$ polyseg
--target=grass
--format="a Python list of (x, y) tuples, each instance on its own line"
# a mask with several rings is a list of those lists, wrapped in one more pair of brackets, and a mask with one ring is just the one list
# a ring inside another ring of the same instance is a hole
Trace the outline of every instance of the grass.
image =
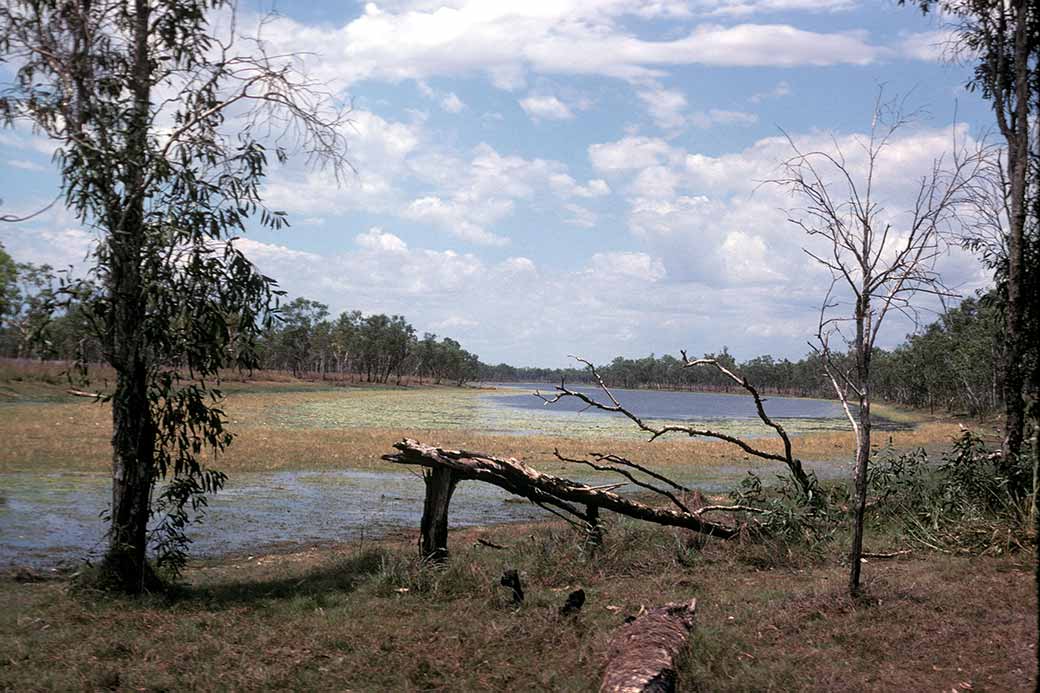
[[(461, 447), (521, 458), (548, 471), (561, 471), (551, 454), (557, 446), (568, 456), (593, 450), (614, 452), (662, 469), (681, 472), (692, 467), (728, 465), (754, 466), (756, 461), (726, 443), (701, 439), (665, 438), (648, 445), (626, 421), (612, 421), (593, 435), (584, 435), (576, 422), (552, 434), (513, 435), (501, 432), (515, 425), (523, 428), (531, 415), (521, 409), (506, 413), (515, 419), (499, 419), (495, 427), (483, 426), (477, 418), (493, 408), (481, 403), (479, 391), (453, 388), (433, 388), (405, 390), (374, 388), (347, 389), (300, 382), (228, 383), (225, 406), (231, 429), (240, 435), (217, 466), (227, 472), (388, 467), (380, 458), (399, 439), (408, 436), (450, 447)], [(0, 404), (0, 436), (8, 443), (0, 449), (0, 472), (29, 471), (72, 471), (106, 473), (110, 460), (111, 416), (109, 406), (62, 394), (65, 386), (38, 380), (8, 381), (5, 386), (18, 395)], [(843, 431), (818, 431), (795, 436), (795, 453), (810, 462), (852, 459), (853, 436)], [(956, 423), (931, 421), (907, 430), (877, 433), (879, 444), (889, 439), (898, 448), (935, 447), (946, 443), (959, 432)], [(775, 438), (760, 438), (755, 444), (777, 453), (782, 449)], [(606, 417), (587, 417), (579, 423), (600, 424)], [(614, 435), (623, 428), (625, 436)]]
[[(413, 530), (395, 540), (328, 545), (190, 563), (182, 587), (169, 595), (127, 601), (75, 587), (73, 580), (21, 571), (0, 576), (0, 690), (341, 690), (364, 691), (596, 690), (608, 640), (624, 616), (666, 601), (699, 599), (698, 624), (680, 669), (682, 690), (727, 691), (947, 690), (1002, 691), (1034, 690), (1037, 605), (1031, 553), (973, 558), (919, 552), (897, 561), (872, 561), (865, 566), (866, 598), (854, 602), (845, 596), (844, 540), (809, 550), (789, 545), (701, 541), (684, 532), (612, 519), (604, 547), (593, 554), (567, 526), (556, 524), (513, 525), (451, 532), (452, 561), (443, 569), (417, 562)], [(648, 444), (633, 438), (514, 435), (472, 429), (475, 392), (450, 388), (415, 390), (345, 389), (293, 381), (229, 383), (226, 411), (240, 437), (218, 466), (230, 472), (387, 466), (379, 458), (404, 434), (440, 444), (522, 458), (549, 472), (561, 469), (550, 457), (555, 446), (568, 455), (606, 449), (668, 471), (754, 463), (722, 442), (671, 439)], [(109, 407), (64, 395), (64, 382), (42, 367), (0, 387), (0, 471), (69, 471), (108, 474), (111, 427)], [(944, 446), (959, 430), (955, 423), (918, 419), (913, 429), (878, 434), (899, 448)], [(839, 431), (796, 436), (796, 453), (807, 460), (850, 460), (852, 436)], [(507, 568), (521, 571), (528, 600), (515, 610), (497, 579)], [(869, 527), (869, 551), (901, 549), (906, 541), (890, 528)], [(577, 618), (561, 618), (556, 611), (569, 591), (581, 585), (589, 600)], [(346, 406), (365, 426), (349, 426), (337, 418)], [(506, 548), (497, 550), (475, 542), (479, 537)], [(779, 450), (772, 439), (761, 439), (762, 447)]]
[[(181, 591), (170, 597), (126, 600), (71, 589), (65, 578), (32, 583), (0, 578), (0, 690), (118, 689), (122, 690), (309, 689), (367, 691), (596, 690), (610, 633), (640, 607), (697, 597), (699, 606), (695, 635), (681, 667), (682, 690), (729, 691), (939, 690), (1032, 691), (1036, 635), (1036, 602), (1030, 567), (1023, 556), (985, 560), (929, 555), (867, 565), (867, 599), (853, 602), (844, 595), (845, 573), (839, 550), (821, 555), (781, 552), (757, 544), (711, 543), (701, 546), (684, 533), (625, 521), (613, 525), (605, 546), (592, 555), (568, 528), (549, 524), (453, 532), (453, 559), (446, 568), (427, 567), (413, 559), (415, 543), (352, 545), (193, 564)], [(497, 579), (509, 567), (520, 570), (528, 599), (515, 610)], [(555, 610), (576, 586), (584, 587), (589, 599), (577, 618), (561, 618)], [(507, 548), (496, 551), (474, 542), (479, 536)]]

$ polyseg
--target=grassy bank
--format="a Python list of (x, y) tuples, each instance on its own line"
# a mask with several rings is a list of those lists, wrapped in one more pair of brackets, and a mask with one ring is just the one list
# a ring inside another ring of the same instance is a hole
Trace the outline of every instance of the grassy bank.
[[(647, 444), (627, 421), (610, 421), (608, 425), (591, 417), (569, 423), (556, 434), (509, 435), (502, 430), (524, 425), (530, 415), (526, 411), (506, 412), (500, 416), (520, 417), (518, 421), (498, 419), (494, 426), (485, 426), (488, 408), (480, 405), (480, 392), (454, 388), (396, 389), (332, 387), (300, 382), (228, 383), (225, 410), (238, 439), (216, 466), (228, 472), (304, 469), (386, 468), (380, 459), (400, 437), (410, 436), (445, 446), (480, 450), (523, 459), (548, 470), (561, 470), (551, 456), (556, 446), (569, 455), (608, 450), (671, 471), (698, 466), (739, 465), (756, 466), (756, 461), (727, 444), (701, 439), (666, 438)], [(0, 437), (8, 443), (0, 449), (0, 471), (72, 471), (106, 473), (110, 461), (111, 415), (107, 405), (64, 394), (64, 385), (8, 380), (5, 386), (14, 394), (0, 404)], [(825, 461), (851, 459), (854, 444), (850, 434), (838, 431), (807, 431), (795, 436), (796, 454), (807, 460)], [(950, 421), (927, 421), (908, 429), (878, 435), (879, 444), (890, 440), (896, 448), (933, 447), (947, 444), (959, 427)], [(780, 452), (778, 441), (765, 437), (756, 443), (768, 450)], [(592, 425), (606, 426), (601, 431), (586, 432)]]
[[(812, 554), (758, 544), (701, 543), (683, 532), (625, 522), (614, 526), (601, 550), (591, 554), (568, 528), (556, 525), (516, 526), (452, 533), (453, 559), (447, 569), (424, 567), (414, 560), (413, 537), (391, 544), (341, 546), (278, 555), (241, 557), (191, 566), (184, 589), (170, 597), (130, 601), (70, 590), (69, 581), (19, 582), (10, 576), (0, 581), (0, 690), (242, 690), (596, 690), (610, 633), (640, 607), (697, 597), (699, 606), (695, 635), (682, 663), (681, 690), (728, 691), (948, 690), (1032, 691), (1037, 627), (1031, 556), (974, 559), (928, 554), (895, 561), (873, 561), (866, 567), (867, 597), (855, 603), (844, 596), (846, 573), (838, 545)], [(521, 571), (528, 598), (514, 610), (497, 578), (510, 567)], [(559, 617), (556, 607), (579, 585), (589, 596), (577, 617)], [(496, 550), (474, 542), (477, 536), (506, 548)]]
[[(609, 639), (625, 616), (667, 601), (699, 600), (698, 625), (681, 665), (681, 690), (728, 691), (948, 690), (1032, 691), (1036, 657), (1036, 599), (1031, 552), (973, 558), (923, 550), (896, 531), (869, 524), (867, 551), (881, 552), (915, 546), (914, 553), (890, 561), (868, 559), (865, 599), (853, 601), (846, 596), (845, 530), (813, 545), (759, 541), (706, 542), (688, 533), (610, 517), (606, 545), (592, 552), (568, 526), (560, 524), (513, 525), (452, 532), (453, 559), (447, 567), (430, 567), (415, 560), (415, 533), (406, 531), (397, 541), (361, 542), (192, 562), (180, 587), (166, 596), (127, 601), (76, 587), (70, 578), (15, 570), (0, 579), (0, 690), (555, 690), (596, 690)], [(651, 444), (632, 438), (505, 435), (472, 426), (477, 392), (449, 388), (416, 390), (348, 389), (296, 382), (230, 383), (225, 411), (240, 436), (218, 467), (235, 472), (386, 467), (379, 457), (405, 434), (439, 444), (518, 457), (551, 472), (562, 468), (550, 458), (554, 448), (575, 456), (591, 450), (612, 451), (666, 471), (758, 465), (728, 444), (699, 440), (660, 440)], [(64, 395), (62, 383), (10, 381), (0, 412), (0, 471), (108, 473), (111, 427), (109, 407)], [(849, 433), (819, 431), (795, 436), (796, 453), (807, 460), (837, 461), (852, 458)], [(887, 435), (895, 448), (942, 447), (959, 431), (956, 423), (930, 420)], [(528, 597), (515, 609), (498, 579), (506, 569), (520, 570)], [(577, 617), (563, 618), (556, 611), (571, 590), (584, 588), (588, 602)], [(344, 408), (365, 425), (341, 425)], [(386, 425), (373, 425), (379, 411)]]

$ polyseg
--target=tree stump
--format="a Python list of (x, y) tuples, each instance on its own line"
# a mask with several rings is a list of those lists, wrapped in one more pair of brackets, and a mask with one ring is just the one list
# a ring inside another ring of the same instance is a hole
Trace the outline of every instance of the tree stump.
[(592, 504), (586, 505), (586, 520), (588, 524), (587, 541), (591, 547), (596, 548), (602, 546), (604, 530), (599, 514), (599, 506)]
[(676, 681), (675, 659), (687, 641), (689, 633), (693, 626), (696, 600), (686, 604), (669, 603), (651, 610), (624, 625), (612, 636), (608, 648), (608, 659), (599, 693), (669, 693), (675, 691)]
[(420, 555), (424, 560), (439, 562), (447, 561), (448, 555), (447, 541), (448, 537), (448, 513), (451, 498), (458, 480), (451, 468), (439, 466), (426, 469), (423, 476), (426, 488), (423, 513), (421, 520)]

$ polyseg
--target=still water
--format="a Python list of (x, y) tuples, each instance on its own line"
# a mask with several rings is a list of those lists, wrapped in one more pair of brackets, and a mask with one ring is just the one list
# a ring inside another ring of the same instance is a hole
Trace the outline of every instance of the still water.
[[(678, 421), (757, 420), (758, 416), (753, 398), (742, 394), (726, 394), (674, 391), (611, 389), (612, 394), (627, 409), (645, 419), (658, 419)], [(844, 412), (837, 401), (771, 396), (762, 398), (769, 417), (777, 419), (842, 419)], [(567, 397), (547, 407), (544, 401), (530, 393), (537, 391), (547, 398), (556, 394), (554, 385), (542, 383), (502, 384), (497, 386), (517, 393), (496, 398), (501, 405), (523, 409), (540, 409), (558, 412), (580, 412), (588, 406), (577, 398)], [(612, 404), (602, 391), (593, 387), (568, 385), (567, 389), (587, 395), (596, 401), (608, 405)], [(621, 415), (590, 408), (587, 412), (605, 416)]]
[[(384, 537), (396, 531), (416, 529), (422, 512), (424, 484), (412, 471), (345, 470), (235, 473), (225, 490), (212, 497), (206, 521), (191, 530), (193, 554), (202, 557), (275, 546)], [(0, 475), (0, 566), (23, 565), (46, 567), (97, 557), (103, 546), (104, 524), (98, 513), (110, 503), (110, 481), (105, 476), (75, 473), (13, 473)], [(533, 384), (503, 388), (479, 398), (481, 408), (494, 413), (498, 431), (520, 434), (558, 430), (554, 424), (573, 419), (584, 427), (607, 433), (632, 424), (615, 420), (619, 415), (592, 411), (580, 413), (580, 403), (565, 400), (549, 408), (530, 393), (536, 388), (550, 393), (552, 386)], [(697, 393), (617, 390), (616, 397), (647, 419), (712, 422), (711, 427), (756, 434), (751, 425), (756, 416), (753, 401), (748, 397)], [(544, 511), (485, 483), (463, 482), (452, 501), (451, 522), (454, 527), (526, 520), (544, 515)], [(840, 407), (834, 402), (776, 397), (766, 403), (771, 414), (798, 428), (799, 421), (811, 430), (842, 427)], [(712, 493), (728, 490), (748, 472), (746, 465), (693, 470), (679, 481)], [(842, 465), (823, 463), (811, 465), (822, 479), (844, 473)], [(783, 471), (782, 465), (755, 463), (755, 471), (767, 479)]]

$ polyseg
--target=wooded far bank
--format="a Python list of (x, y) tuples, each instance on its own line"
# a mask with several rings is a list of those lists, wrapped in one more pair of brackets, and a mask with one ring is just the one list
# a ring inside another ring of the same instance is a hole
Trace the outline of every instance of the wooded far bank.
[[(345, 311), (333, 319), (326, 305), (303, 297), (283, 303), (276, 320), (258, 337), (259, 368), (300, 377), (401, 385), (405, 383), (462, 385), (473, 382), (548, 382), (591, 383), (589, 371), (576, 362), (574, 368), (547, 368), (484, 363), (457, 340), (428, 333), (419, 334), (404, 316)], [(875, 349), (872, 389), (878, 398), (902, 405), (983, 416), (1003, 407), (1005, 350), (1003, 306), (998, 292), (992, 291), (978, 297), (967, 298), (892, 350)], [(100, 342), (91, 332), (89, 316), (75, 306), (56, 316), (50, 314), (48, 296), (55, 281), (49, 266), (17, 265), (17, 282), (11, 284), (0, 329), (0, 356), (15, 358), (103, 361)], [(762, 391), (789, 396), (834, 398), (833, 386), (825, 376), (819, 355), (812, 353), (797, 361), (764, 354), (739, 363), (724, 345), (720, 352), (703, 355), (743, 374)], [(640, 358), (617, 357), (598, 368), (608, 383), (617, 388), (734, 391), (740, 388), (715, 371), (683, 369), (678, 356), (653, 354)], [(1035, 367), (1027, 362), (1025, 372), (1035, 372)]]

